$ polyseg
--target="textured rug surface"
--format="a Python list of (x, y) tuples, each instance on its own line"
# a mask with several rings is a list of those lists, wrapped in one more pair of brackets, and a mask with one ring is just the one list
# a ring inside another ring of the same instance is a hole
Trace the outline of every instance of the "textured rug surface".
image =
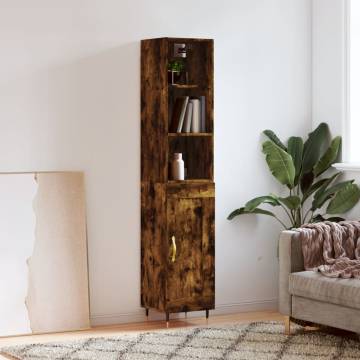
[(284, 327), (282, 323), (268, 322), (216, 327), (201, 327), (142, 333), (127, 333), (118, 337), (92, 338), (69, 342), (46, 343), (16, 346), (0, 349), (5, 353), (18, 359), (31, 360), (43, 360), (47, 359), (60, 360), (161, 360), (170, 359), (174, 360), (195, 359), (255, 360), (300, 360), (304, 359), (321, 360), (351, 360), (360, 359), (360, 345), (359, 341), (317, 332), (304, 332), (298, 325), (295, 329), (295, 333), (291, 336), (283, 335)]

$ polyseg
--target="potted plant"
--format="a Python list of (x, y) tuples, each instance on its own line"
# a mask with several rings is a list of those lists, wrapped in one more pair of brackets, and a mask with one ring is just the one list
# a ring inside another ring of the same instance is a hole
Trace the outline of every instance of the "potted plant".
[(184, 71), (185, 67), (184, 63), (180, 60), (173, 60), (168, 63), (168, 79), (169, 83), (173, 85), (177, 83), (180, 80), (182, 72)]
[[(339, 215), (347, 212), (356, 205), (360, 197), (360, 190), (353, 180), (349, 180), (338, 182), (337, 180), (341, 172), (326, 175), (332, 164), (336, 162), (341, 146), (341, 137), (337, 136), (330, 141), (330, 133), (327, 123), (321, 123), (316, 129), (309, 134), (305, 143), (302, 138), (293, 136), (289, 138), (286, 145), (270, 130), (263, 131), (268, 139), (261, 145), (269, 169), (274, 177), (287, 188), (288, 196), (282, 196), (271, 194), (257, 197), (248, 201), (244, 206), (237, 209), (229, 214), (228, 219), (231, 220), (237, 216), (245, 214), (259, 214), (274, 217), (285, 229), (296, 228), (305, 223), (312, 223), (326, 220), (337, 222), (343, 220)], [(282, 210), (287, 220), (283, 220), (274, 212), (264, 209), (261, 205), (276, 207)]]

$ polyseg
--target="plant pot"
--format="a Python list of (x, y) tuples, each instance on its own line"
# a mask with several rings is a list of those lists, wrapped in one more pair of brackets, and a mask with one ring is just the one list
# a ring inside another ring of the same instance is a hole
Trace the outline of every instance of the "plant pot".
[(176, 71), (168, 70), (168, 82), (173, 85), (178, 83), (179, 82), (181, 77), (181, 73), (180, 71)]

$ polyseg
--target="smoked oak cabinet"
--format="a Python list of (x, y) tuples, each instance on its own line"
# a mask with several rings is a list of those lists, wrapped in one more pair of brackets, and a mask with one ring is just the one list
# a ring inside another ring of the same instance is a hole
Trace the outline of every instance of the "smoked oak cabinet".
[[(141, 304), (146, 310), (146, 314), (152, 308), (166, 313), (167, 322), (171, 313), (205, 310), (207, 317), (210, 309), (215, 309), (215, 188), (213, 173), (213, 39), (165, 38), (141, 40)], [(199, 133), (169, 132), (175, 102), (178, 97), (200, 98), (204, 101), (203, 114), (203, 127)], [(179, 44), (185, 45), (186, 57), (181, 59), (183, 68), (179, 82), (174, 84), (169, 80), (168, 71), (169, 63), (178, 60), (174, 55), (174, 49)], [(174, 153), (183, 153), (186, 171), (185, 180), (176, 181), (171, 180), (170, 163)]]

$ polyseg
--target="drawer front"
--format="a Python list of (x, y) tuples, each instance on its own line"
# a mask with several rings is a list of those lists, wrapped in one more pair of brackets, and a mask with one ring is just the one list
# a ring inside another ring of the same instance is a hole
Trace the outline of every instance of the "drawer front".
[(198, 198), (215, 197), (215, 183), (210, 182), (206, 183), (189, 183), (175, 182), (167, 184), (167, 196), (170, 198)]

